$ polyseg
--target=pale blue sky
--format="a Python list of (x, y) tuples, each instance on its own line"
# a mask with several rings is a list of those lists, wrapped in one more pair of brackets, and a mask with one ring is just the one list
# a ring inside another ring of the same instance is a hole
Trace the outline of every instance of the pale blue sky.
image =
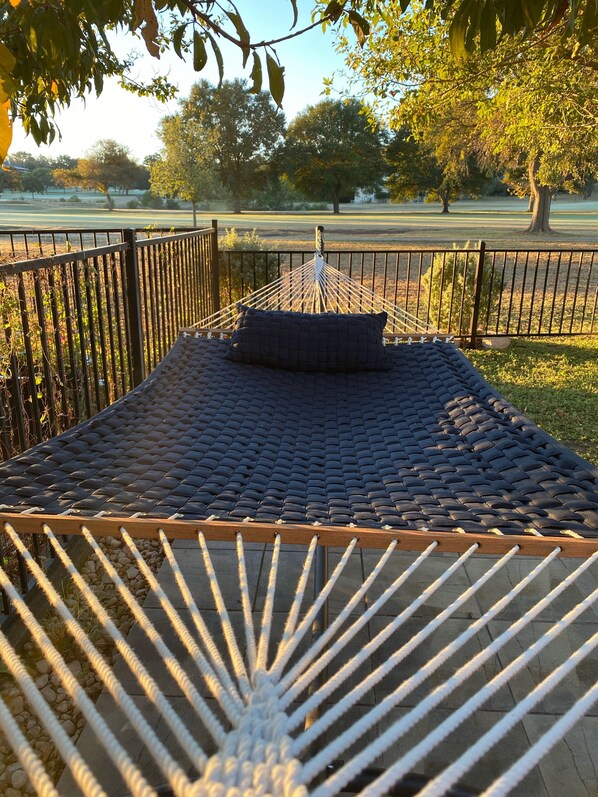
[[(155, 133), (158, 122), (163, 115), (177, 111), (176, 100), (164, 105), (150, 98), (140, 98), (120, 88), (116, 81), (110, 81), (100, 98), (89, 97), (86, 101), (75, 100), (69, 109), (56, 117), (63, 138), (51, 146), (38, 148), (31, 137), (26, 137), (19, 123), (15, 122), (12, 151), (24, 150), (37, 154), (67, 154), (77, 158), (99, 139), (111, 138), (129, 147), (133, 155), (139, 159), (160, 149), (160, 142)], [(342, 69), (344, 60), (334, 50), (334, 33), (318, 29), (277, 46), (279, 57), (285, 68), (286, 89), (283, 109), (288, 121), (305, 107), (322, 99), (323, 79)], [(237, 5), (254, 40), (287, 35), (292, 21), (291, 3), (284, 0), (241, 0)], [(202, 77), (217, 83), (217, 72), (213, 58), (201, 74), (195, 73), (189, 63), (184, 63), (175, 55), (163, 56), (160, 63), (144, 53), (138, 62), (139, 76), (148, 78), (157, 67), (168, 70), (171, 79), (178, 87), (180, 97), (186, 97), (193, 82)], [(244, 75), (239, 51), (231, 45), (225, 55), (225, 79)], [(311, 2), (299, 0), (300, 27), (310, 22)], [(134, 45), (138, 52), (143, 53), (143, 42)]]

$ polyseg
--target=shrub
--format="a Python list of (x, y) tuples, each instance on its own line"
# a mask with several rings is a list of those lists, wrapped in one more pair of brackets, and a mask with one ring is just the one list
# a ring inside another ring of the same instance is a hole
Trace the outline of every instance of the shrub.
[[(235, 228), (225, 229), (225, 235), (219, 240), (221, 300), (224, 305), (240, 300), (243, 296), (256, 290), (269, 282), (275, 276), (273, 260), (270, 266), (266, 245), (255, 229), (245, 232), (243, 236), (239, 235)], [(243, 255), (244, 250), (249, 254)]]
[(140, 207), (140, 202), (136, 199), (131, 199), (126, 203), (126, 207), (130, 209), (136, 209)]
[[(459, 250), (458, 246), (454, 244), (455, 255), (439, 253), (435, 254), (433, 264), (424, 275), (421, 282), (425, 301), (429, 303), (429, 319), (431, 324), (443, 332), (470, 334), (475, 296), (475, 288), (478, 253)], [(484, 269), (482, 275), (482, 288), (480, 298), (480, 321), (493, 312), (497, 305), (501, 291), (501, 286), (496, 280), (492, 281), (491, 270)], [(464, 244), (463, 250), (471, 249), (469, 241)]]
[(154, 209), (163, 209), (163, 202), (162, 198), (158, 196), (151, 191), (145, 191), (142, 195), (139, 201), (140, 206), (142, 207)]
[(70, 203), (80, 203), (81, 201), (81, 199), (76, 195), (71, 195), (67, 201)]
[(167, 198), (164, 202), (164, 207), (169, 210), (176, 210), (180, 209), (180, 205), (178, 201), (172, 198)]

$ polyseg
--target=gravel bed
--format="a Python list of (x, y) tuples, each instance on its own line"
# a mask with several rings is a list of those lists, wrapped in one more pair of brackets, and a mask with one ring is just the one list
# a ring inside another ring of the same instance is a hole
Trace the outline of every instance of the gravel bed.
[[(54, 782), (58, 780), (64, 765), (49, 736), (10, 675), (3, 668), (0, 675), (0, 692), (8, 707), (36, 751)], [(41, 656), (38, 648), (32, 641), (25, 645), (22, 657), (35, 683), (70, 737), (76, 742), (86, 721), (71, 703), (52, 668)], [(95, 701), (102, 690), (102, 685), (95, 673), (66, 630), (61, 620), (55, 615), (50, 615), (42, 623), (47, 633), (90, 698)], [(117, 594), (113, 584), (93, 554), (80, 570), (124, 636), (128, 633), (133, 623), (132, 615)], [(142, 605), (150, 587), (135, 565), (133, 557), (124, 543), (119, 538), (98, 538), (99, 544), (138, 601)], [(36, 793), (13, 750), (4, 737), (0, 736), (0, 795), (7, 797), (20, 797)], [(115, 651), (112, 641), (99, 628), (94, 616), (76, 589), (67, 584), (63, 589), (63, 596), (66, 604), (108, 662), (112, 663)], [(155, 540), (139, 540), (135, 543), (152, 571), (156, 573), (164, 558), (160, 543)]]

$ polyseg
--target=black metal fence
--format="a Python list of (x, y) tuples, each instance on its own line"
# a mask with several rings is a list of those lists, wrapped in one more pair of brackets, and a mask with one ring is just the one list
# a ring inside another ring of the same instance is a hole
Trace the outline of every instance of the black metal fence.
[[(8, 257), (17, 259), (45, 257), (66, 252), (100, 247), (123, 242), (125, 230), (121, 228), (85, 229), (58, 228), (60, 229), (0, 230), (0, 257), (4, 262)], [(151, 225), (136, 230), (137, 239), (157, 237), (191, 231), (194, 228), (166, 228)]]
[(0, 265), (0, 453), (4, 459), (49, 438), (92, 416), (127, 392), (153, 368), (173, 342), (178, 328), (214, 311), (215, 306), (210, 288), (216, 234), (213, 228), (137, 241), (135, 231), (124, 231), (122, 242), (91, 249)]
[[(486, 248), (484, 242), (471, 249), (366, 251), (326, 250), (326, 259), (329, 264), (365, 285), (385, 299), (440, 331), (474, 343), (480, 336), (534, 336), (598, 334), (598, 249), (512, 251)], [(313, 257), (311, 251), (228, 251), (220, 253), (221, 298), (222, 304), (229, 304)]]

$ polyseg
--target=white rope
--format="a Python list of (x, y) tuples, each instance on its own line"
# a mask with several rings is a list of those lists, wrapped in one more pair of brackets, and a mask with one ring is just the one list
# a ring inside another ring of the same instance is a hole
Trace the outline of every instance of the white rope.
[[(98, 676), (104, 684), (119, 707), (126, 715), (161, 769), (173, 789), (185, 793), (189, 782), (184, 772), (166, 749), (113, 672), (67, 606), (45, 574), (37, 564), (11, 525), (6, 522), (5, 529), (40, 587), (74, 639), (86, 656)], [(112, 621), (91, 590), (79, 575), (63, 550), (60, 559), (107, 632), (111, 635), (122, 656), (128, 656), (128, 646)], [(154, 682), (148, 685), (147, 695), (167, 717), (169, 706)], [(133, 655), (128, 662), (130, 668), (136, 666), (144, 670)], [(54, 547), (58, 554), (61, 549), (59, 545)], [(150, 676), (144, 671), (144, 679)]]
[[(461, 756), (444, 771), (441, 778), (436, 778), (421, 792), (421, 797), (439, 797), (482, 757), (498, 743), (512, 728), (546, 696), (593, 650), (598, 646), (598, 631), (571, 654), (567, 660), (556, 668), (510, 711)], [(528, 649), (510, 664), (513, 674), (519, 671), (570, 624), (569, 615), (565, 615), (562, 619), (553, 624), (546, 633), (532, 644)], [(588, 608), (598, 599), (598, 588), (591, 595), (575, 607), (575, 617)], [(521, 777), (528, 773), (524, 771)]]
[[(375, 781), (364, 790), (363, 795), (369, 797), (383, 794), (420, 760), (426, 754), (471, 715), (514, 675), (518, 672), (557, 635), (580, 615), (588, 607), (588, 598), (583, 603), (569, 612), (559, 625), (554, 627), (485, 685), (463, 705), (426, 736), (425, 742), (417, 745), (393, 764)], [(535, 604), (520, 618), (472, 659), (464, 665), (382, 735), (370, 748), (376, 748), (376, 755), (380, 754), (380, 748), (386, 749), (405, 733), (453, 690), (494, 655), (547, 607), (560, 594), (572, 584), (580, 574), (598, 558), (598, 554), (594, 554), (543, 598)], [(598, 589), (593, 595), (592, 600), (598, 598)], [(347, 771), (341, 780), (348, 776), (353, 777)], [(551, 556), (558, 555), (558, 548)], [(335, 783), (334, 790), (339, 787)]]
[[(310, 544), (296, 588), (293, 603), (289, 611), (282, 636), (279, 645), (277, 655), (271, 669), (270, 675), (271, 677), (276, 674), (277, 663), (281, 658), (286, 647), (295, 648), (289, 644), (295, 633), (299, 613), (305, 593), (317, 545), (318, 539), (315, 535)], [(292, 651), (289, 651), (288, 656), (290, 656)]]
[[(0, 727), (17, 756), (30, 782), (33, 786), (37, 794), (46, 797), (60, 797), (38, 756), (20, 729), (0, 695)], [(108, 797), (102, 790), (88, 793), (98, 797)]]
[[(270, 675), (278, 680), (281, 676), (286, 665), (308, 631), (327, 600), (331, 592), (343, 573), (357, 542), (357, 538), (353, 538), (336, 567), (303, 619), (291, 638), (281, 640), (276, 658), (270, 670)], [(277, 689), (280, 694), (284, 694), (279, 685)], [(316, 640), (319, 642), (323, 634)]]
[[(347, 660), (337, 672), (312, 695), (297, 708), (290, 718), (290, 724), (293, 729), (312, 711), (320, 706), (326, 700), (391, 636), (461, 567), (478, 548), (477, 542), (465, 552), (395, 618), (390, 622), (353, 657)], [(305, 749), (363, 695), (383, 678), (385, 673), (390, 670), (403, 659), (414, 640), (395, 653), (385, 664), (380, 666), (366, 677), (336, 704), (332, 706), (295, 740), (297, 751)], [(355, 636), (346, 632), (320, 660), (334, 658), (327, 655), (334, 650), (334, 655)], [(468, 599), (463, 593), (450, 607), (451, 613)], [(308, 766), (312, 767), (316, 765), (311, 761)], [(437, 621), (436, 617), (427, 628)]]
[(5, 590), (14, 607), (40, 649), (45, 659), (49, 662), (66, 692), (75, 706), (83, 715), (116, 767), (134, 797), (155, 797), (155, 792), (149, 785), (112, 732), (64, 661), (64, 660), (15, 588), (2, 567), (0, 567), (0, 587)]
[(110, 636), (115, 646), (151, 703), (157, 708), (190, 760), (200, 768), (204, 766), (207, 756), (191, 735), (146, 668), (132, 649), (106, 610), (81, 576), (49, 527), (45, 525), (44, 530), (58, 558), (106, 633)]
[(203, 557), (204, 564), (224, 636), (226, 642), (233, 667), (242, 694), (246, 701), (252, 692), (249, 676), (243, 660), (243, 656), (239, 648), (226, 605), (222, 595), (218, 581), (203, 533), (199, 531), (198, 537)]
[(245, 631), (245, 636), (247, 644), (247, 655), (250, 674), (255, 671), (257, 657), (257, 653), (251, 603), (249, 592), (249, 587), (242, 534), (239, 531), (236, 535), (238, 565), (239, 569), (239, 580), (242, 602), (242, 607)]
[(276, 534), (273, 549), (267, 590), (262, 619), (262, 623), (258, 646), (256, 665), (256, 672), (266, 670), (269, 641), (270, 637), (277, 575), (280, 554), (281, 538), (280, 534)]
[[(221, 745), (226, 735), (221, 724), (214, 715), (204, 699), (199, 693), (174, 655), (121, 578), (88, 529), (84, 525), (81, 532), (97, 557), (105, 571), (113, 582), (119, 594), (131, 612), (140, 629), (145, 633), (164, 663), (166, 668), (216, 742)], [(193, 755), (188, 754), (195, 765), (201, 768), (205, 762), (203, 751), (194, 750)]]
[[(298, 661), (281, 679), (278, 687), (280, 694), (284, 694), (297, 679), (304, 670), (313, 660), (317, 659), (321, 651), (335, 635), (353, 611), (363, 599), (395, 549), (398, 541), (393, 540), (388, 547), (368, 577), (360, 587), (352, 596), (340, 613), (322, 634), (313, 640), (309, 648)], [(430, 547), (430, 552), (438, 545), (435, 541)]]
[[(223, 661), (221, 670), (216, 664), (216, 670), (206, 658), (172, 604), (162, 589), (128, 533), (122, 526), (120, 530), (123, 539), (133, 554), (137, 565), (140, 571), (146, 579), (151, 589), (168, 618), (176, 634), (187, 650), (204, 681), (225, 712), (230, 722), (238, 721), (242, 707), (242, 703), (225, 666)], [(222, 661), (215, 645), (210, 643), (211, 637), (201, 614), (190, 610), (193, 622), (206, 648), (210, 652), (215, 649), (214, 654), (216, 661)], [(230, 682), (232, 689), (227, 688)]]
[[(551, 555), (537, 565), (538, 566), (515, 586), (512, 591), (494, 604), (491, 609), (479, 618), (468, 628), (463, 631), (460, 635), (409, 678), (404, 680), (401, 685), (364, 716), (355, 726), (339, 736), (335, 743), (335, 749), (322, 751), (319, 761), (309, 763), (315, 769), (321, 770), (331, 760), (330, 755), (335, 755), (338, 749), (343, 749), (352, 744), (362, 733), (367, 732), (372, 725), (380, 720), (396, 705), (410, 694), (493, 619), (498, 614), (506, 608), (514, 597), (518, 594), (546, 568), (559, 552), (557, 548)], [(468, 591), (470, 596), (474, 595), (480, 588), (508, 562), (517, 551), (515, 546), (475, 582)], [(393, 658), (403, 658), (433, 632), (430, 623), (394, 654)], [(455, 610), (450, 606), (441, 613), (446, 617)], [(390, 660), (380, 668), (389, 668), (391, 664)], [(350, 780), (354, 775), (347, 772), (346, 775)]]
[(393, 304), (370, 289), (326, 263), (317, 253), (314, 258), (259, 289), (245, 296), (239, 301), (199, 321), (193, 328), (231, 328), (235, 322), (238, 304), (265, 310), (285, 310), (305, 312), (387, 312), (390, 334), (419, 333), (433, 333), (437, 330), (428, 323), (423, 322), (414, 315)]
[[(598, 700), (598, 681), (563, 715), (552, 726), (535, 744), (483, 793), (482, 797), (501, 797), (511, 792), (525, 776), (529, 772), (544, 758), (557, 743), (562, 740), (573, 727), (593, 706)], [(592, 648), (596, 647), (595, 634), (592, 640)], [(585, 642), (576, 654), (581, 651), (589, 643)]]

